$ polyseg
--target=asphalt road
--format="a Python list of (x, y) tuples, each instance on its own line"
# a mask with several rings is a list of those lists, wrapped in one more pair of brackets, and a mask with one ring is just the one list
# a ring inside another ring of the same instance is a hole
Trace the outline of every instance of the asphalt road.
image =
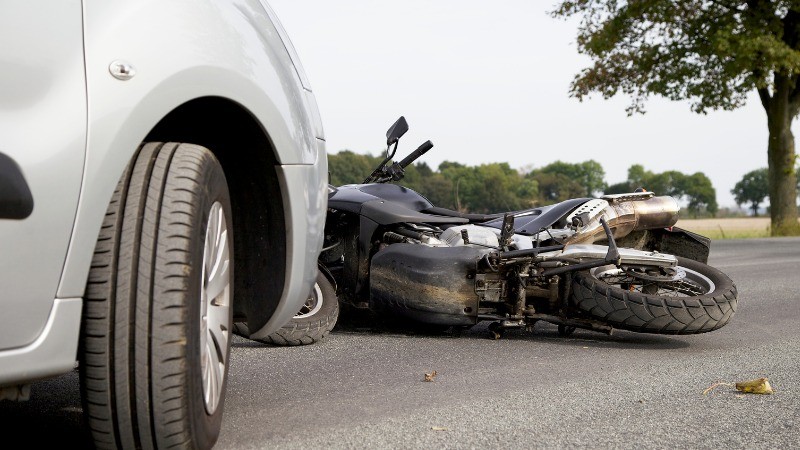
[[(408, 332), (354, 329), (334, 331), (323, 343), (303, 348), (268, 347), (237, 338), (234, 344), (222, 434), (216, 449), (302, 448), (562, 448), (583, 447), (616, 448), (800, 448), (800, 242), (798, 238), (713, 242), (710, 263), (729, 275), (739, 287), (739, 310), (725, 328), (705, 335), (678, 337), (643, 335), (619, 331), (610, 336), (579, 330), (570, 338), (558, 338), (554, 325), (538, 324), (533, 332), (508, 332), (502, 340), (490, 340), (482, 325), (460, 335), (427, 336)], [(31, 443), (86, 443), (81, 423), (77, 375), (73, 373), (33, 386), (32, 400), (24, 403), (0, 402), (0, 427), (6, 437), (20, 433)], [(717, 381), (736, 382), (767, 376), (777, 393), (768, 396), (742, 395), (723, 385), (703, 396), (703, 391)], [(423, 375), (436, 369), (435, 382), (422, 382)]]

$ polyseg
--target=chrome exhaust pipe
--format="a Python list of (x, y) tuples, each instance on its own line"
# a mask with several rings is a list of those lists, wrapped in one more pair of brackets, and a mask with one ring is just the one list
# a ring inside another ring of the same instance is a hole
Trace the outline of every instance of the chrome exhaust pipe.
[(576, 222), (576, 234), (567, 240), (566, 244), (580, 244), (593, 243), (605, 239), (606, 235), (600, 222), (600, 217), (604, 217), (612, 231), (615, 239), (621, 238), (629, 234), (633, 231), (672, 227), (677, 221), (680, 208), (676, 200), (670, 196), (661, 196), (638, 200), (627, 200), (616, 202), (597, 199), (591, 202), (602, 202), (595, 206), (605, 206), (600, 213), (588, 219), (587, 223)]

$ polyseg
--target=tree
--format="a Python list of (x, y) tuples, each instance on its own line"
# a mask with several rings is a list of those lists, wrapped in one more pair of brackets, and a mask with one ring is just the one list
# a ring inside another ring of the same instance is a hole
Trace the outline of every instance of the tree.
[(716, 201), (716, 193), (710, 180), (706, 175), (701, 172), (697, 172), (688, 176), (681, 174), (682, 178), (677, 183), (677, 192), (681, 194), (688, 200), (687, 209), (692, 216), (696, 218), (700, 212), (705, 211), (715, 217), (718, 210), (718, 205)]
[(683, 194), (681, 184), (685, 175), (677, 171), (668, 171), (661, 173), (655, 173), (644, 169), (643, 165), (635, 164), (629, 168), (627, 184), (630, 188), (624, 192), (632, 192), (636, 189), (641, 188), (653, 192), (657, 195), (669, 195), (680, 198)]
[(526, 179), (506, 163), (492, 163), (473, 167), (445, 161), (438, 167), (441, 174), (453, 187), (453, 195), (455, 202), (455, 209), (465, 212), (482, 213), (490, 213), (517, 210), (534, 206), (538, 192), (536, 181)]
[(604, 190), (604, 194), (615, 194), (628, 193), (632, 192), (637, 188), (632, 188), (628, 182), (629, 181), (622, 181), (624, 182), (617, 183), (610, 185)]
[(330, 174), (330, 184), (337, 186), (347, 184), (362, 183), (365, 178), (371, 174), (374, 169), (380, 162), (382, 158), (374, 156), (361, 154), (357, 154), (349, 150), (344, 150), (334, 154), (328, 155), (328, 162)]
[(577, 181), (570, 177), (560, 173), (542, 172), (533, 171), (528, 177), (536, 182), (538, 186), (540, 200), (546, 204), (550, 204), (563, 201), (572, 198), (581, 197), (585, 195), (585, 188)]
[(582, 16), (577, 39), (579, 51), (591, 57), (595, 63), (577, 75), (571, 86), (571, 94), (581, 100), (596, 91), (608, 99), (620, 92), (633, 97), (627, 113), (644, 112), (643, 103), (651, 95), (660, 95), (672, 100), (691, 100), (694, 112), (702, 113), (717, 109), (731, 110), (744, 105), (748, 92), (757, 91), (768, 120), (768, 174), (772, 235), (799, 235), (794, 139), (790, 126), (800, 110), (800, 3), (796, 0), (644, 0), (632, 1), (604, 0), (568, 0), (560, 2), (553, 14), (557, 17)]
[[(494, 163), (477, 166), (468, 166), (454, 162), (444, 161), (435, 172), (424, 161), (406, 167), (404, 179), (395, 183), (416, 191), (429, 199), (434, 205), (466, 212), (484, 213), (517, 210), (531, 207), (536, 204), (539, 193), (536, 180), (526, 178), (523, 174), (511, 168), (508, 163)], [(365, 154), (358, 154), (348, 150), (344, 150), (328, 156), (330, 175), (330, 184), (337, 185), (361, 183), (377, 166), (384, 158)]]
[(737, 182), (731, 192), (734, 196), (737, 205), (741, 206), (742, 204), (749, 203), (754, 216), (758, 216), (758, 210), (759, 206), (769, 194), (768, 181), (768, 168), (762, 168), (746, 173), (739, 182)]
[(600, 164), (593, 160), (589, 160), (579, 163), (568, 163), (560, 161), (556, 161), (545, 166), (539, 169), (535, 169), (530, 172), (532, 178), (536, 178), (538, 174), (544, 173), (554, 175), (562, 175), (562, 179), (570, 180), (582, 188), (576, 195), (590, 197), (602, 192), (606, 189), (606, 184), (604, 180), (605, 174), (604, 170)]
[(667, 171), (660, 173), (655, 173), (645, 169), (642, 165), (634, 164), (628, 169), (628, 180), (609, 186), (605, 193), (610, 194), (631, 192), (638, 188), (643, 188), (658, 195), (667, 195), (687, 201), (687, 209), (692, 216), (696, 217), (701, 213), (706, 212), (712, 216), (716, 215), (718, 208), (716, 200), (716, 192), (709, 178), (704, 173), (699, 172), (689, 175), (684, 174), (678, 171)]

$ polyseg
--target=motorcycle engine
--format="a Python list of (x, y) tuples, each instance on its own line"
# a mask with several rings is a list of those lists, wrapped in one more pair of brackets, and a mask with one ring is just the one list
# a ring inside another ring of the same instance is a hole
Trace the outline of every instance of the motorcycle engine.
[(439, 239), (446, 242), (449, 246), (454, 247), (473, 245), (485, 247), (499, 247), (499, 242), (497, 232), (500, 231), (491, 228), (472, 225), (465, 225), (461, 226), (453, 226), (443, 231)]

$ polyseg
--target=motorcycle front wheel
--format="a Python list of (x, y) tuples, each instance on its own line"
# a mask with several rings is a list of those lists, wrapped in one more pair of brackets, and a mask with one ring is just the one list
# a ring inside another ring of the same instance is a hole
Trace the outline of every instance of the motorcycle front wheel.
[(725, 325), (735, 313), (737, 306), (737, 288), (729, 277), (717, 269), (693, 260), (677, 257), (678, 265), (670, 277), (650, 276), (610, 265), (576, 273), (573, 278), (570, 299), (571, 305), (599, 320), (616, 328), (645, 333), (668, 334), (698, 334), (718, 329)]
[(266, 337), (262, 342), (282, 346), (293, 346), (313, 344), (323, 339), (334, 327), (338, 319), (339, 307), (333, 284), (319, 271), (316, 282), (305, 303), (298, 313), (286, 324), (278, 330)]

